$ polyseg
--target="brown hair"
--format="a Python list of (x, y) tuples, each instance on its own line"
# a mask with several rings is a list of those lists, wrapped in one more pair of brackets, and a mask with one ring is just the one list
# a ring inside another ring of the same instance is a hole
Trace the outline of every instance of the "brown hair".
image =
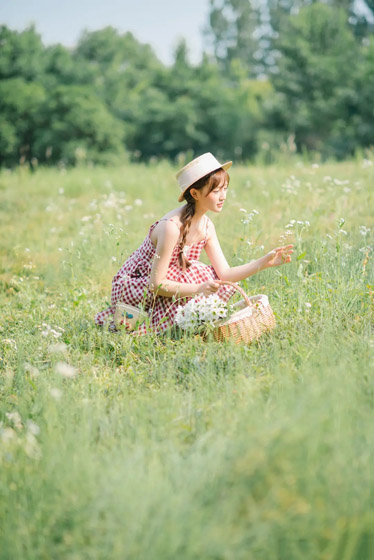
[(195, 213), (195, 200), (190, 192), (192, 188), (200, 190), (207, 185), (209, 186), (207, 195), (216, 188), (222, 186), (225, 182), (229, 183), (229, 174), (222, 168), (221, 168), (212, 172), (203, 177), (190, 186), (184, 193), (184, 198), (187, 204), (183, 207), (180, 219), (182, 223), (180, 231), (179, 255), (178, 258), (180, 266), (184, 269), (188, 268), (190, 264), (184, 254), (184, 248), (186, 240), (191, 224), (192, 219)]

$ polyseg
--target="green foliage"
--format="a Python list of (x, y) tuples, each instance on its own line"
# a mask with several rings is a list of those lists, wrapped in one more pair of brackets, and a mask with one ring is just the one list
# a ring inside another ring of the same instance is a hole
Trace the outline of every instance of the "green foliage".
[(122, 145), (123, 127), (108, 111), (104, 104), (88, 88), (81, 86), (60, 86), (51, 92), (43, 108), (43, 119), (41, 123), (41, 130), (35, 143), (35, 155), (42, 158), (49, 149), (51, 161), (56, 163), (61, 161), (67, 164), (77, 163), (83, 160), (94, 161), (104, 161), (107, 156), (121, 155), (123, 151)]
[(11, 78), (9, 79), (0, 80), (0, 163), (10, 164), (19, 162), (19, 158), (23, 161), (34, 156), (33, 150), (35, 142), (39, 135), (40, 127), (41, 115), (46, 99), (46, 93), (43, 86), (39, 83), (29, 82), (22, 78)]
[[(316, 2), (268, 0), (265, 4), (236, 0), (211, 0), (209, 23), (204, 35), (207, 51), (199, 64), (190, 64), (187, 43), (183, 39), (176, 48), (173, 65), (167, 67), (160, 62), (149, 45), (140, 43), (130, 32), (121, 34), (112, 27), (83, 33), (74, 50), (58, 45), (44, 47), (36, 30), (31, 27), (22, 32), (12, 31), (5, 26), (0, 26), (0, 149), (0, 165), (11, 167), (20, 163), (73, 165), (84, 160), (93, 163), (114, 162), (125, 153), (135, 160), (149, 161), (158, 158), (184, 161), (188, 157), (210, 150), (219, 157), (268, 163), (297, 151), (307, 157), (342, 159), (373, 146), (372, 79), (372, 45), (370, 16), (363, 16), (352, 0)], [(18, 89), (13, 99), (12, 89)], [(369, 11), (372, 3), (366, 2)]]
[(259, 48), (259, 37), (255, 34), (261, 23), (261, 12), (258, 6), (246, 0), (210, 0), (209, 31), (215, 57), (226, 72), (229, 70), (231, 62), (235, 60), (240, 60), (247, 70), (251, 77), (257, 76), (263, 69), (263, 67), (258, 68), (259, 60), (256, 56)]
[[(278, 64), (280, 72), (273, 76), (272, 81), (277, 94), (270, 116), (278, 114), (281, 128), (287, 127), (294, 133), (299, 151), (308, 150), (321, 152), (326, 156), (342, 158), (354, 152), (356, 144), (360, 143), (354, 128), (350, 128), (350, 123), (356, 111), (356, 107), (351, 108), (355, 89), (355, 65), (360, 56), (360, 49), (347, 25), (345, 11), (316, 3), (302, 9), (298, 15), (289, 18), (287, 28), (276, 44), (281, 54)], [(357, 79), (362, 80), (367, 73), (363, 74)]]
[(45, 67), (44, 47), (41, 40), (40, 35), (36, 32), (33, 26), (21, 32), (12, 31), (3, 25), (0, 28), (0, 45), (1, 49), (0, 64), (0, 80), (17, 77), (21, 77), (28, 81), (35, 80), (39, 80), (43, 74)]

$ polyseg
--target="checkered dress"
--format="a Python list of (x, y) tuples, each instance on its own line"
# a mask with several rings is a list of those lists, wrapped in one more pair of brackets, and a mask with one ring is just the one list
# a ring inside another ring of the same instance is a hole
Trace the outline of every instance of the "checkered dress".
[[(178, 305), (185, 304), (190, 298), (183, 298), (183, 302), (174, 298), (155, 295), (149, 290), (150, 273), (155, 256), (155, 248), (149, 236), (159, 220), (150, 227), (149, 233), (139, 248), (132, 253), (112, 280), (111, 307), (97, 314), (94, 322), (99, 325), (104, 325), (108, 320), (112, 320), (116, 304), (121, 302), (138, 307), (142, 305), (149, 316), (149, 328), (144, 324), (140, 326), (136, 334), (146, 334), (150, 328), (154, 332), (163, 332), (174, 323), (176, 313)], [(184, 271), (177, 260), (180, 251), (179, 243), (176, 244), (171, 257), (166, 279), (177, 282), (190, 284), (195, 283), (199, 284), (204, 282), (219, 279), (213, 267), (199, 262), (200, 254), (207, 241), (207, 233), (209, 220), (207, 219), (205, 239), (184, 248), (184, 252), (191, 266)], [(235, 288), (228, 286), (220, 286), (217, 293), (222, 300), (227, 301), (235, 292)]]

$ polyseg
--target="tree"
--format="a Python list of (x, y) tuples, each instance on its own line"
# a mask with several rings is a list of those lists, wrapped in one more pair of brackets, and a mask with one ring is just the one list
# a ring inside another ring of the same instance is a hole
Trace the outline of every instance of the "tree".
[(46, 98), (46, 92), (41, 84), (27, 82), (22, 78), (13, 78), (0, 81), (0, 165), (13, 165), (19, 163), (20, 159), (25, 160), (30, 160), (34, 156), (33, 149), (35, 139), (40, 131), (39, 122), (39, 117)]
[(228, 71), (232, 61), (238, 59), (247, 70), (249, 76), (254, 77), (263, 72), (263, 67), (261, 63), (261, 51), (259, 48), (259, 36), (256, 34), (261, 23), (261, 14), (260, 3), (256, 3), (255, 0), (210, 0), (210, 5), (209, 26), (207, 30), (207, 36), (212, 46), (214, 56), (224, 71)]
[(123, 144), (124, 129), (123, 124), (110, 114), (102, 101), (87, 88), (83, 86), (59, 86), (50, 93), (44, 106), (40, 130), (34, 144), (35, 155), (43, 161), (48, 153), (51, 163), (63, 162), (67, 164), (74, 164), (83, 161), (105, 162), (122, 155), (124, 151)]
[(43, 74), (45, 70), (45, 54), (43, 45), (40, 36), (32, 26), (21, 32), (13, 31), (4, 26), (0, 26), (0, 47), (1, 51), (0, 62), (0, 80), (17, 77), (21, 77), (27, 81), (38, 80)]
[[(121, 118), (127, 118), (129, 108), (127, 103), (128, 97), (138, 90), (151, 85), (154, 72), (163, 67), (149, 45), (140, 43), (130, 32), (121, 35), (113, 27), (107, 27), (101, 30), (93, 32), (83, 32), (74, 54), (75, 63), (85, 67), (84, 75), (88, 78), (84, 82), (88, 85), (94, 85), (96, 91), (115, 115)], [(132, 106), (130, 102), (130, 111)]]
[(305, 7), (295, 16), (290, 16), (286, 27), (276, 43), (281, 56), (278, 62), (279, 72), (273, 76), (272, 81), (277, 94), (271, 108), (268, 107), (269, 120), (275, 114), (278, 120), (278, 126), (295, 134), (296, 144), (299, 150), (318, 150), (328, 155), (341, 157), (350, 151), (351, 147), (348, 138), (345, 148), (336, 153), (333, 146), (329, 146), (329, 141), (334, 125), (341, 117), (342, 99), (354, 87), (352, 71), (359, 55), (358, 45), (348, 26), (344, 10), (317, 3)]

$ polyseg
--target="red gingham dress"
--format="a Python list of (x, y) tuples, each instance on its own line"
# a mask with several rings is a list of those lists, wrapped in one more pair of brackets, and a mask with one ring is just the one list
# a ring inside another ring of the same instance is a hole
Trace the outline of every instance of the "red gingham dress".
[[(111, 320), (117, 303), (121, 302), (138, 307), (142, 305), (150, 317), (149, 328), (144, 324), (133, 334), (146, 334), (150, 329), (154, 332), (162, 332), (174, 324), (175, 317), (178, 306), (186, 303), (190, 298), (176, 299), (172, 297), (156, 296), (149, 290), (149, 282), (152, 265), (155, 257), (155, 248), (149, 235), (161, 219), (151, 226), (147, 236), (139, 248), (132, 253), (112, 280), (111, 307), (97, 314), (95, 318), (95, 323), (102, 326), (109, 320)], [(166, 277), (166, 279), (182, 283), (200, 283), (219, 279), (213, 267), (200, 262), (199, 259), (202, 249), (206, 245), (209, 220), (206, 217), (206, 233), (204, 239), (184, 248), (185, 255), (190, 263), (190, 267), (183, 271), (178, 261), (179, 250), (179, 243), (174, 247)], [(220, 298), (226, 302), (235, 293), (235, 288), (228, 286), (220, 286), (217, 293)]]

